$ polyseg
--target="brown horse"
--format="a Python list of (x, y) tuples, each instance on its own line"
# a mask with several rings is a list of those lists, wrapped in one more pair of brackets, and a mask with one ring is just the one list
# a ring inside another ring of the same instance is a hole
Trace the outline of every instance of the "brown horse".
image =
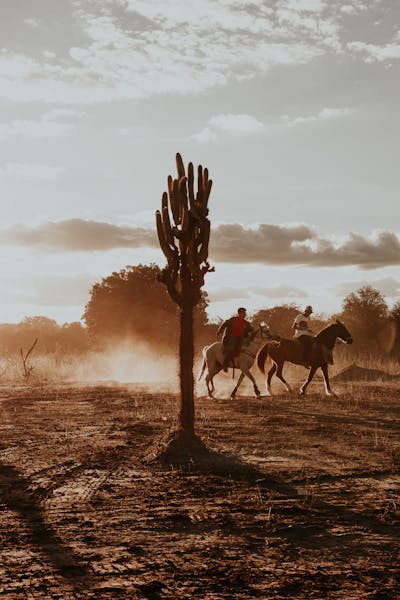
[(304, 347), (302, 343), (295, 339), (288, 339), (282, 338), (280, 342), (270, 342), (264, 345), (257, 355), (257, 364), (260, 371), (265, 375), (265, 367), (267, 359), (271, 358), (273, 365), (268, 372), (266, 380), (266, 392), (269, 397), (271, 394), (270, 386), (271, 380), (274, 374), (278, 377), (285, 387), (286, 391), (291, 391), (290, 387), (282, 374), (282, 369), (285, 361), (311, 368), (307, 379), (300, 389), (300, 395), (304, 395), (308, 386), (313, 378), (317, 369), (321, 368), (323, 374), (326, 394), (328, 396), (332, 394), (329, 381), (328, 368), (328, 364), (332, 362), (332, 351), (337, 338), (341, 339), (345, 344), (351, 344), (353, 340), (350, 333), (344, 325), (338, 319), (335, 323), (331, 324), (323, 329), (315, 336), (311, 357), (310, 364), (305, 364), (304, 359)]

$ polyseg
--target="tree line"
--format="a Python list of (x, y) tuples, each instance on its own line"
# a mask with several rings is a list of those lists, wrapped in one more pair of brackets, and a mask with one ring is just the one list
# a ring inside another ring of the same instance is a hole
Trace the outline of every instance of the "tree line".
[[(161, 270), (156, 264), (146, 265), (141, 264), (134, 266), (129, 266), (104, 278), (93, 286), (82, 316), (83, 323), (77, 322), (60, 325), (55, 321), (44, 316), (28, 317), (17, 324), (0, 324), (0, 355), (15, 354), (21, 348), (28, 348), (35, 339), (39, 338), (37, 352), (47, 353), (60, 352), (66, 354), (84, 353), (91, 349), (103, 350), (121, 340), (140, 339), (161, 352), (176, 352), (179, 334), (179, 317), (177, 304), (173, 303), (165, 287), (160, 280)], [(341, 312), (331, 316), (313, 315), (311, 322), (315, 334), (332, 319), (340, 318), (352, 333), (355, 343), (351, 351), (358, 354), (366, 351), (370, 354), (384, 352), (398, 353), (400, 349), (400, 299), (390, 309), (382, 293), (368, 285), (348, 294), (344, 299)], [(301, 307), (294, 304), (283, 304), (259, 310), (250, 317), (254, 325), (265, 320), (273, 330), (286, 337), (292, 337), (291, 326)], [(200, 301), (194, 309), (194, 329), (197, 349), (215, 339), (219, 323), (210, 322), (207, 315), (208, 297), (204, 292)]]

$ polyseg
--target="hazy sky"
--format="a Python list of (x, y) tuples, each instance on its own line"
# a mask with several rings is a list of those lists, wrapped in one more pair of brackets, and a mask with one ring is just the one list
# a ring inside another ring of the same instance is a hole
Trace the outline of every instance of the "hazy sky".
[(316, 311), (329, 312), (339, 309), (344, 295), (367, 282), (384, 292), (390, 305), (400, 297), (399, 171), (400, 5), (396, 0), (1, 0), (0, 12), (0, 179), (2, 216), (0, 228), (0, 322), (18, 321), (26, 315), (47, 315), (61, 322), (80, 319), (92, 283), (130, 263), (164, 262), (154, 237), (154, 215), (169, 173), (175, 175), (175, 152), (181, 152), (185, 161), (206, 165), (214, 182), (210, 204), (212, 223), (211, 259), (217, 271), (207, 277), (211, 316), (227, 316), (242, 303), (250, 309), (263, 308), (283, 302), (312, 303)]

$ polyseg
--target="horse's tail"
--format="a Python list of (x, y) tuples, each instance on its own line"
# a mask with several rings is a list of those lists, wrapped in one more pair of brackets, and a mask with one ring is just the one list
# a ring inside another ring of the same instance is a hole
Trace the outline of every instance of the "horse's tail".
[(269, 351), (269, 345), (267, 342), (261, 349), (258, 353), (257, 358), (257, 365), (261, 373), (265, 374), (265, 363), (268, 357)]
[(202, 377), (206, 368), (207, 363), (206, 362), (205, 353), (206, 347), (203, 351), (203, 359), (202, 363), (198, 376), (197, 381), (201, 381), (200, 380)]

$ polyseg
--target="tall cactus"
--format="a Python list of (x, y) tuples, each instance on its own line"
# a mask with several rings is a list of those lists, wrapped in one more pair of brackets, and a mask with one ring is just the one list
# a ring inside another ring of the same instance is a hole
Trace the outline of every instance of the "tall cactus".
[(195, 420), (193, 367), (194, 349), (193, 326), (193, 309), (201, 298), (201, 290), (206, 272), (213, 271), (208, 261), (208, 250), (210, 234), (210, 222), (208, 218), (208, 202), (213, 181), (208, 178), (208, 170), (199, 165), (197, 175), (197, 190), (195, 190), (195, 180), (193, 164), (189, 162), (187, 176), (180, 153), (176, 154), (177, 178), (168, 177), (168, 192), (162, 194), (161, 211), (156, 211), (157, 230), (160, 246), (168, 262), (163, 270), (160, 279), (165, 284), (172, 299), (180, 307), (180, 392), (179, 423), (180, 429), (188, 433), (194, 433), (194, 424)]

